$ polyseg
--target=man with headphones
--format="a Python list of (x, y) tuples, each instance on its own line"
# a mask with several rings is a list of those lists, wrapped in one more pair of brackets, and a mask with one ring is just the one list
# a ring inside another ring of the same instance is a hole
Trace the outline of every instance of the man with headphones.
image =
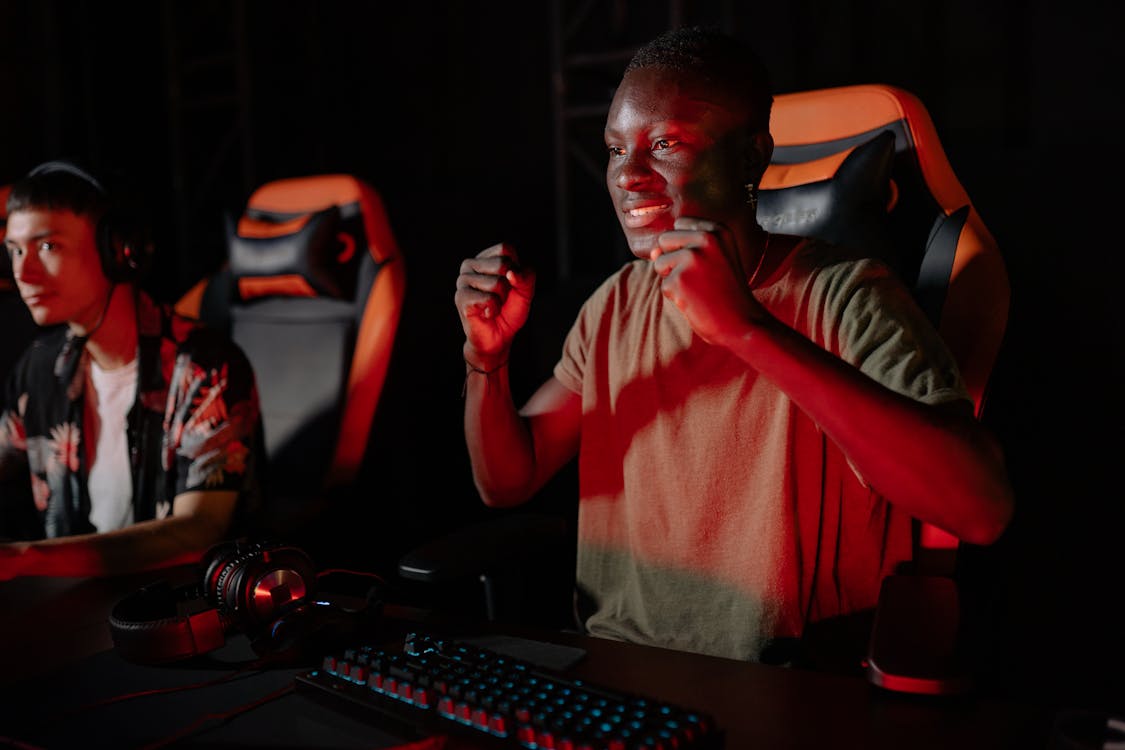
[[(153, 249), (143, 222), (89, 173), (68, 162), (47, 162), (13, 185), (9, 196), (6, 247), (20, 294), (38, 326), (56, 326), (29, 347), (6, 380), (0, 417), (0, 482), (30, 481), (33, 501), (2, 509), (9, 526), (0, 531), (0, 580), (23, 575), (110, 575), (197, 560), (207, 548), (228, 536), (257, 496), (255, 472), (262, 451), (258, 398), (252, 368), (241, 350), (226, 337), (157, 305), (139, 286)], [(0, 507), (18, 503), (27, 495), (0, 487)]]

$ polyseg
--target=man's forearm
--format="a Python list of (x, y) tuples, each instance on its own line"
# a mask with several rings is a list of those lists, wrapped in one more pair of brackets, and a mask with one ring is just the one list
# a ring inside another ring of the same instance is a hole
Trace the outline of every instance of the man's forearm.
[(16, 575), (61, 576), (83, 577), (116, 575), (197, 561), (205, 550), (221, 538), (223, 531), (206, 519), (192, 516), (173, 516), (165, 519), (144, 521), (119, 530), (6, 545), (5, 551), (0, 554), (0, 565), (10, 566)]
[(467, 374), (465, 401), (464, 427), (475, 483), (484, 503), (492, 507), (509, 507), (525, 501), (534, 492), (535, 460), (534, 447), (530, 431), (515, 407), (511, 391), (507, 364), (503, 364), (486, 373), (470, 369)]

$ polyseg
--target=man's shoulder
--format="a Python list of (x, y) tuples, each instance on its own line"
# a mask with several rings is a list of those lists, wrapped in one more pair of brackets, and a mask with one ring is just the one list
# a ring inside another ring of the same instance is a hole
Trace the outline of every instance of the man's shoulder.
[(857, 282), (866, 279), (882, 279), (894, 277), (894, 272), (883, 260), (859, 249), (814, 238), (796, 238), (796, 242), (784, 266), (784, 273), (780, 275), (791, 283), (802, 280), (823, 283)]
[[(202, 378), (213, 384), (222, 382), (228, 409), (235, 403), (254, 403), (251, 413), (257, 413), (256, 375), (253, 365), (243, 350), (225, 331), (193, 318), (182, 316), (167, 308), (162, 311), (164, 324), (159, 342), (159, 357), (161, 366), (165, 373), (175, 372), (194, 373), (189, 380)], [(174, 377), (171, 385), (178, 387)]]
[(161, 314), (165, 323), (161, 335), (173, 342), (176, 355), (186, 355), (201, 364), (213, 365), (223, 362), (232, 362), (241, 364), (247, 361), (245, 353), (226, 331), (199, 320), (182, 315), (174, 311), (171, 306), (161, 305)]
[(41, 372), (46, 373), (53, 372), (56, 360), (67, 340), (68, 332), (66, 326), (57, 326), (39, 332), (25, 349), (13, 368), (13, 372), (25, 372), (34, 378)]
[[(51, 411), (59, 399), (66, 399), (65, 384), (56, 371), (67, 340), (67, 329), (64, 325), (41, 331), (16, 360), (5, 375), (0, 387), (0, 409), (14, 408), (22, 402), (18, 409), (26, 418), (31, 414), (42, 415)], [(54, 416), (43, 416), (31, 419), (36, 432), (45, 430), (44, 423), (55, 424)]]

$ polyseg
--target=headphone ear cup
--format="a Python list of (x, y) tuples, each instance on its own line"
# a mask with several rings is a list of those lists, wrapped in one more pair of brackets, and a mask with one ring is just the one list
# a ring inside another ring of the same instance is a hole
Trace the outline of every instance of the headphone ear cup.
[(218, 602), (217, 582), (220, 574), (224, 568), (232, 562), (237, 553), (240, 543), (227, 541), (213, 545), (204, 555), (199, 565), (202, 571), (202, 588), (204, 596), (214, 604)]
[(311, 559), (298, 548), (281, 545), (256, 544), (241, 552), (219, 570), (215, 580), (216, 598), (219, 609), (227, 615), (235, 625), (253, 639), (261, 629), (283, 614), (301, 606), (316, 590), (316, 571)]
[(251, 647), (258, 656), (276, 659), (291, 660), (322, 656), (324, 652), (342, 648), (363, 634), (380, 610), (380, 606), (351, 609), (323, 602), (308, 601), (295, 608), (286, 612), (260, 630), (251, 640)]
[(136, 221), (132, 221), (118, 210), (111, 208), (98, 222), (96, 240), (103, 270), (109, 280), (115, 282), (137, 282), (147, 273), (153, 252), (153, 246), (145, 231)]
[(317, 628), (317, 614), (313, 611), (314, 605), (309, 602), (305, 602), (287, 611), (255, 632), (250, 639), (250, 645), (255, 654), (261, 657), (285, 658), (299, 655), (300, 651), (308, 644), (313, 633)]

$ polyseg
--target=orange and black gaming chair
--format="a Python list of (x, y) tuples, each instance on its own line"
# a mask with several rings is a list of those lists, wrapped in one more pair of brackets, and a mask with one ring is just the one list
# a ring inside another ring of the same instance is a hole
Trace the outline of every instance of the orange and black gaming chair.
[[(776, 150), (760, 186), (759, 221), (767, 230), (818, 237), (857, 246), (885, 259), (902, 277), (954, 355), (980, 418), (1007, 324), (1011, 288), (999, 248), (949, 164), (928, 111), (915, 95), (890, 85), (861, 85), (777, 95), (770, 122)], [(914, 576), (892, 576), (884, 581), (867, 666), (868, 676), (879, 686), (911, 692), (939, 693), (959, 691), (968, 685), (956, 648), (959, 600), (953, 578), (957, 539), (929, 524), (917, 524)]]
[[(7, 252), (0, 253), (0, 292), (6, 296), (15, 290), (12, 267)], [(7, 217), (7, 202), (11, 189), (11, 185), (0, 185), (0, 242), (3, 242), (6, 235)]]
[[(0, 320), (5, 321), (0, 328), (0, 383), (30, 343), (40, 331), (33, 321), (16, 288), (9, 259), (7, 252), (0, 252)], [(0, 243), (3, 242), (6, 232), (7, 210), (7, 201), (11, 188), (8, 184), (0, 187)]]
[[(778, 95), (770, 123), (775, 142), (774, 156), (763, 180), (758, 219), (767, 229), (814, 236), (824, 234), (841, 241), (856, 240), (883, 255), (901, 273), (956, 358), (979, 417), (1007, 323), (1010, 292), (1004, 263), (997, 245), (949, 164), (929, 114), (918, 98), (902, 89), (883, 85), (864, 85)], [(835, 214), (852, 220), (847, 228), (831, 226)], [(894, 136), (889, 144), (879, 144), (878, 137), (885, 132)], [(881, 211), (887, 215), (866, 221), (866, 213)], [(855, 164), (867, 148), (867, 165)]]
[[(12, 269), (8, 253), (0, 253), (0, 292), (7, 298), (15, 289)], [(0, 243), (6, 237), (7, 214), (7, 200), (11, 190), (11, 185), (0, 185)]]
[(380, 196), (372, 186), (350, 174), (332, 174), (278, 180), (265, 184), (252, 193), (240, 218), (228, 230), (229, 256), (221, 272), (196, 284), (177, 304), (177, 311), (228, 330), (253, 364), (261, 402), (267, 462), (264, 504), (259, 525), (265, 533), (292, 534), (323, 511), (326, 499), (352, 488), (363, 462), (390, 361), (404, 299), (405, 268)]

